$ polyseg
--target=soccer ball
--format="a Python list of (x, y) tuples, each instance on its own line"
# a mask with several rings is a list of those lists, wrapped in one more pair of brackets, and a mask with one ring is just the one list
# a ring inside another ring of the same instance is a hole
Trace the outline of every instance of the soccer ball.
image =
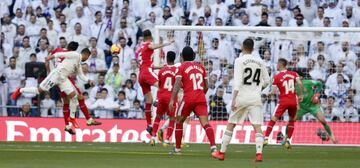
[(110, 49), (110, 51), (112, 55), (115, 54), (119, 54), (122, 48), (120, 48), (122, 47), (117, 44), (113, 44)]

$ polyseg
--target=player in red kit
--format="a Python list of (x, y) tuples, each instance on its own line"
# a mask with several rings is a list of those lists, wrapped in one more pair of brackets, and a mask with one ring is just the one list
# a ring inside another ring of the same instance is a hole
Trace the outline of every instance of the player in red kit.
[(143, 30), (144, 41), (143, 45), (140, 50), (139, 54), (140, 70), (138, 80), (141, 87), (144, 95), (145, 95), (145, 116), (147, 123), (147, 129), (146, 129), (150, 134), (152, 133), (151, 116), (151, 108), (153, 101), (153, 99), (151, 91), (151, 86), (155, 86), (158, 87), (158, 79), (156, 73), (154, 73), (153, 68), (153, 58), (154, 50), (162, 47), (167, 46), (174, 42), (172, 39), (170, 43), (160, 44), (152, 44), (153, 38), (150, 30), (145, 30), (144, 32)]
[[(173, 132), (175, 121), (175, 111), (177, 104), (178, 103), (174, 103), (174, 106), (173, 111), (168, 111), (168, 107), (172, 92), (175, 81), (175, 76), (177, 71), (177, 67), (175, 67), (174, 63), (176, 55), (174, 52), (170, 51), (167, 54), (167, 65), (160, 69), (159, 74), (158, 72), (159, 85), (159, 89), (157, 93), (157, 99), (158, 99), (156, 115), (153, 125), (151, 144), (154, 147), (155, 143), (156, 136), (161, 118), (164, 114), (167, 114), (169, 118), (169, 124), (167, 128), (164, 144), (169, 144), (169, 140)], [(159, 140), (162, 141), (162, 137), (159, 137)]]
[[(274, 80), (272, 86), (272, 90), (270, 94), (276, 94), (276, 88), (278, 88), (280, 93), (279, 98), (279, 103), (275, 109), (275, 113), (271, 120), (268, 124), (265, 134), (264, 146), (268, 144), (268, 138), (276, 122), (283, 114), (287, 109), (289, 116), (288, 129), (287, 134), (287, 138), (285, 143), (285, 147), (289, 149), (290, 148), (290, 144), (289, 140), (292, 136), (294, 129), (294, 123), (296, 119), (297, 105), (298, 101), (301, 102), (303, 93), (302, 92), (302, 83), (297, 73), (286, 69), (287, 63), (287, 59), (280, 58), (278, 61), (277, 68), (280, 73), (274, 76)], [(297, 99), (296, 92), (296, 87), (296, 83), (300, 89), (299, 97)]]
[(192, 48), (187, 46), (182, 51), (182, 58), (184, 62), (179, 66), (178, 71), (176, 75), (176, 81), (174, 87), (169, 105), (169, 111), (172, 111), (173, 109), (175, 99), (179, 91), (181, 86), (182, 86), (184, 93), (183, 99), (182, 100), (177, 111), (176, 126), (175, 132), (176, 146), (174, 150), (169, 154), (179, 154), (181, 150), (181, 144), (183, 132), (183, 123), (190, 114), (192, 112), (199, 117), (200, 122), (206, 132), (211, 148), (211, 154), (217, 151), (216, 144), (215, 146), (214, 130), (208, 122), (208, 116), (207, 105), (205, 95), (208, 89), (208, 85), (206, 72), (204, 67), (198, 63), (194, 62), (195, 54)]
[[(63, 100), (63, 115), (65, 123), (65, 131), (73, 135), (76, 133), (74, 132), (69, 124), (70, 121), (76, 129), (77, 127), (78, 129), (78, 125), (75, 119), (71, 117), (69, 108), (69, 104), (70, 100), (64, 92), (61, 92), (60, 95)], [(85, 117), (87, 121), (87, 125), (89, 126), (94, 125), (101, 125), (101, 122), (98, 122), (93, 119), (90, 115), (83, 96), (79, 88), (76, 84), (74, 79), (69, 77), (68, 79), (70, 80), (78, 94), (78, 98), (79, 106)], [(67, 48), (68, 49), (61, 48), (57, 48), (50, 52), (51, 55), (56, 54), (54, 53), (61, 52), (74, 51), (77, 49), (78, 45), (74, 45), (77, 43), (70, 42)], [(55, 65), (56, 64), (63, 61), (64, 59), (65, 58), (60, 58), (56, 61)], [(50, 67), (48, 67), (48, 71), (50, 72)]]

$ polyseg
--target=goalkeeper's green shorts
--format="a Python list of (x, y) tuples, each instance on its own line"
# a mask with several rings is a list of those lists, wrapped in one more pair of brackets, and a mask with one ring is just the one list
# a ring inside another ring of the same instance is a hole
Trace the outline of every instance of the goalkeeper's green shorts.
[(300, 104), (300, 108), (297, 112), (297, 120), (302, 119), (302, 118), (305, 114), (309, 113), (316, 117), (317, 115), (317, 113), (321, 112), (321, 109), (319, 104), (313, 105), (315, 104), (309, 105), (310, 104), (304, 105)]

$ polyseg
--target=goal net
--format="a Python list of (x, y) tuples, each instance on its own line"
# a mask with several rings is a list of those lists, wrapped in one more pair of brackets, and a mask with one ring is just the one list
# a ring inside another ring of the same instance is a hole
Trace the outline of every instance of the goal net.
[[(252, 55), (264, 59), (271, 78), (277, 73), (276, 65), (279, 58), (284, 58), (289, 61), (288, 69), (295, 70), (305, 78), (320, 82), (320, 104), (321, 110), (335, 135), (337, 134), (342, 141), (347, 136), (354, 138), (360, 140), (360, 132), (355, 130), (350, 123), (359, 127), (360, 90), (356, 90), (358, 83), (353, 83), (354, 78), (359, 78), (358, 71), (360, 67), (360, 28), (327, 28), (305, 27), (212, 27), (198, 26), (155, 26), (155, 41), (164, 43), (175, 38), (175, 43), (165, 47), (157, 53), (154, 59), (155, 64), (160, 65), (166, 64), (166, 53), (173, 50), (177, 55), (176, 62), (180, 62), (180, 52), (184, 46), (191, 46), (196, 53), (196, 61), (202, 64), (207, 69), (209, 88), (206, 97), (208, 102), (209, 118), (214, 123), (226, 124), (230, 110), (233, 83), (234, 61), (237, 57), (242, 56), (242, 42), (247, 38), (251, 38), (256, 42)], [(300, 137), (292, 140), (299, 144), (318, 143), (332, 143), (327, 139), (328, 135), (322, 125), (316, 122), (318, 118), (310, 113), (308, 113), (300, 118), (300, 122), (296, 123), (294, 137)], [(275, 110), (278, 100), (278, 96), (267, 96), (270, 91), (270, 86), (263, 90), (262, 96), (264, 120), (263, 130), (266, 130), (266, 122), (270, 120)], [(286, 122), (289, 118), (286, 112), (274, 129), (270, 143), (276, 143), (285, 132)], [(218, 133), (217, 141), (221, 140), (222, 133)], [(246, 130), (244, 126), (238, 130)], [(355, 141), (349, 141), (350, 145)], [(247, 122), (245, 125), (251, 126)]]

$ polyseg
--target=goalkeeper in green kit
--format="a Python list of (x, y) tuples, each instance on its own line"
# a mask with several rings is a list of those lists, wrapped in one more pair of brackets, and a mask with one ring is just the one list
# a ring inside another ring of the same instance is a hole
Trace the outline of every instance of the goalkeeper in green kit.
[[(323, 86), (322, 82), (313, 80), (302, 79), (303, 90), (303, 101), (298, 105), (300, 106), (298, 109), (296, 120), (301, 120), (304, 115), (308, 113), (312, 114), (315, 117), (319, 120), (324, 127), (329, 136), (335, 145), (337, 142), (330, 128), (330, 127), (325, 120), (325, 118), (321, 110), (319, 96), (320, 96), (320, 92), (323, 87)], [(296, 93), (299, 93), (298, 89), (300, 88), (296, 87)], [(299, 74), (303, 79), (303, 74), (299, 73)]]

